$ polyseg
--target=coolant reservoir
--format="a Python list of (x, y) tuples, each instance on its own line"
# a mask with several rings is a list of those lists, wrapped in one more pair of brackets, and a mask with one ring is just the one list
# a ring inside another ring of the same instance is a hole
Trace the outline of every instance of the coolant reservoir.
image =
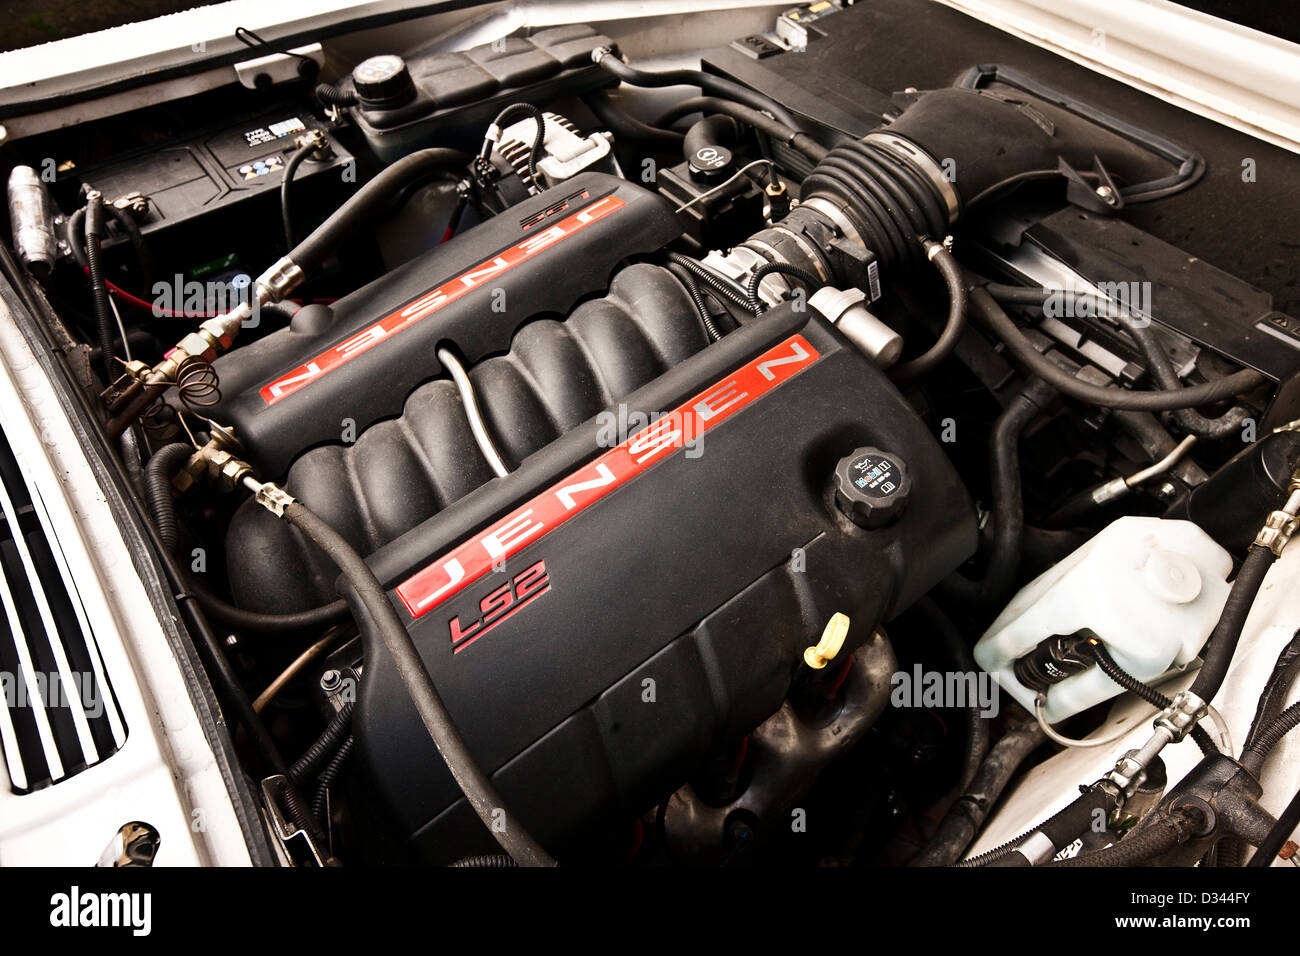
[(1118, 665), (1147, 683), (1193, 662), (1219, 618), (1229, 590), (1226, 580), (1233, 566), (1229, 554), (1196, 525), (1188, 521), (1126, 516), (1115, 521), (1078, 550), (1023, 588), (993, 623), (974, 648), (974, 660), (1031, 713), (1038, 690), (1023, 683), (1015, 668), (1018, 660), (1026, 680), (1046, 688), (1045, 719), (1054, 723), (1120, 694), (1122, 690), (1092, 662), (1085, 647), (1088, 635), (1101, 640)]

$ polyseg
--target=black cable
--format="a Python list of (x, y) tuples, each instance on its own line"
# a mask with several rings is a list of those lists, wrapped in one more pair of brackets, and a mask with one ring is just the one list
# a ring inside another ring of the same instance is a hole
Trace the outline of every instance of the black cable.
[(1285, 698), (1300, 672), (1300, 629), (1298, 629), (1279, 654), (1269, 678), (1258, 700), (1256, 712), (1243, 744), (1243, 751), (1251, 748), (1261, 731), (1282, 711)]
[(315, 97), (322, 105), (339, 109), (351, 108), (359, 103), (359, 98), (355, 91), (342, 89), (327, 83), (321, 83), (316, 85), (313, 92)]
[(761, 266), (751, 274), (746, 291), (746, 296), (752, 309), (758, 314), (766, 310), (768, 305), (759, 297), (759, 290), (762, 280), (768, 275), (779, 274), (796, 280), (806, 285), (810, 293), (823, 286), (825, 282), (812, 272), (784, 262), (768, 262)]
[[(539, 108), (528, 102), (517, 102), (509, 105), (500, 111), (492, 122), (491, 127), (495, 127), (499, 135), (508, 116), (517, 112), (522, 112), (536, 121), (536, 133), (527, 157), (527, 169), (534, 188), (539, 191), (543, 186), (537, 164), (544, 144), (546, 128), (545, 116)], [(490, 139), (485, 138), (478, 157), (479, 163), (485, 163), (493, 147), (498, 144)]]
[[(1171, 705), (1172, 700), (1160, 691), (1130, 674), (1117, 664), (1102, 643), (1098, 642), (1091, 645), (1091, 649), (1100, 669), (1115, 683), (1127, 691), (1132, 692), (1151, 705), (1163, 710)], [(1220, 753), (1219, 748), (1204, 728), (1197, 724), (1192, 727), (1190, 734), (1205, 755), (1209, 756)]]
[(328, 793), (340, 777), (356, 746), (353, 735), (348, 735), (320, 773), (311, 804), (312, 815), (328, 831), (327, 807)]
[(678, 265), (686, 269), (699, 280), (720, 296), (750, 314), (757, 314), (749, 299), (743, 291), (738, 289), (728, 280), (704, 266), (696, 260), (676, 252), (668, 252), (666, 256), (667, 261)]
[(308, 781), (320, 766), (340, 747), (343, 740), (350, 735), (354, 703), (348, 700), (335, 714), (319, 737), (309, 747), (288, 769), (288, 776), (296, 783), (300, 785)]
[(1280, 712), (1268, 725), (1263, 728), (1257, 737), (1243, 753), (1240, 762), (1257, 777), (1270, 751), (1292, 730), (1300, 723), (1300, 701)]
[(286, 249), (292, 249), (294, 244), (290, 198), (290, 190), (293, 179), (299, 167), (318, 147), (316, 143), (310, 142), (300, 147), (291, 155), (284, 168), (280, 190), (280, 202)]
[(297, 72), (302, 79), (309, 80), (314, 78), (319, 73), (320, 65), (314, 59), (307, 55), (298, 53), (266, 40), (251, 30), (241, 26), (235, 28), (234, 37), (252, 50), (263, 49), (299, 60)]
[[(505, 806), (490, 779), (479, 766), (447, 710), (410, 635), (399, 618), (382, 585), (356, 550), (333, 528), (303, 504), (295, 500), (284, 508), (283, 519), (308, 537), (335, 562), (350, 584), (348, 600), (364, 632), (379, 635), (390, 653), (398, 673), (434, 743), (464, 795), (489, 832), (516, 861), (527, 866), (553, 866), (555, 861), (528, 833), (522, 824)], [(498, 815), (504, 816), (504, 826), (498, 826)]]
[(1126, 836), (1111, 846), (1092, 852), (1057, 861), (1049, 861), (1046, 865), (1054, 867), (1128, 867), (1146, 864), (1189, 840), (1204, 824), (1204, 812), (1195, 806), (1183, 806), (1172, 812), (1168, 817), (1152, 823)]
[(110, 385), (117, 377), (117, 370), (114, 365), (115, 355), (116, 330), (102, 268), (100, 238), (103, 228), (103, 205), (101, 196), (95, 192), (87, 199), (85, 223), (85, 233), (87, 260), (103, 367), (105, 384)]
[(1243, 370), (1204, 384), (1177, 389), (1141, 391), (1093, 385), (1078, 379), (1042, 354), (984, 288), (977, 286), (971, 290), (969, 300), (971, 315), (1007, 347), (1008, 352), (1028, 370), (1071, 398), (1101, 407), (1157, 412), (1208, 405), (1253, 389), (1267, 381), (1263, 375), (1253, 370)]
[(711, 341), (716, 342), (722, 337), (722, 333), (718, 328), (694, 277), (688, 270), (674, 263), (670, 263), (667, 268), (670, 273), (674, 275), (683, 286), (692, 300), (707, 335)]
[[(154, 269), (154, 260), (142, 233), (131, 214), (111, 203), (102, 204), (103, 213), (114, 221), (126, 236), (136, 255), (140, 271), (142, 286), (147, 289), (151, 288)], [(88, 206), (81, 206), (68, 218), (65, 233), (69, 247), (81, 268), (88, 268), (88, 259), (84, 241), (84, 224)]]
[(512, 868), (517, 866), (514, 860), (505, 855), (482, 855), (467, 857), (454, 862), (448, 865), (453, 868)]
[(930, 256), (931, 261), (940, 273), (948, 290), (949, 310), (945, 325), (939, 337), (928, 350), (916, 358), (890, 369), (887, 375), (897, 384), (904, 383), (932, 370), (939, 365), (952, 353), (966, 328), (967, 304), (967, 291), (961, 268), (950, 252), (940, 244), (936, 243)]
[(179, 530), (172, 493), (172, 478), (178, 467), (194, 454), (194, 449), (188, 445), (180, 442), (167, 445), (155, 452), (149, 460), (144, 471), (144, 488), (146, 500), (164, 547), (171, 553), (175, 553), (179, 537)]
[[(1087, 293), (1069, 292), (1075, 303), (1088, 302), (1096, 315), (1111, 314), (1142, 353), (1147, 369), (1158, 386), (1167, 391), (1178, 391), (1183, 386), (1166, 351), (1157, 339), (1147, 320), (1127, 313), (1123, 308), (1116, 310), (1106, 299)], [(1244, 407), (1236, 406), (1213, 420), (1189, 408), (1172, 409), (1171, 414), (1188, 433), (1211, 439), (1221, 438), (1237, 430), (1251, 413)], [(985, 287), (997, 301), (1030, 305), (1041, 309), (1056, 291), (990, 284)]]
[(639, 70), (628, 65), (609, 49), (605, 48), (593, 51), (593, 60), (603, 69), (623, 82), (633, 86), (654, 88), (683, 85), (697, 86), (706, 94), (737, 102), (770, 114), (789, 128), (798, 129), (800, 124), (778, 103), (766, 96), (731, 80), (698, 70), (682, 69), (655, 72)]

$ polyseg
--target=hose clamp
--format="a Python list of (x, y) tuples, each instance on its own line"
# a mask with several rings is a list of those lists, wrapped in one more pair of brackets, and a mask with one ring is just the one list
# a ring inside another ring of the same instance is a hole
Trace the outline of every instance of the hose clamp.
[(895, 134), (877, 130), (867, 134), (862, 141), (876, 145), (910, 165), (934, 186), (946, 206), (949, 224), (955, 223), (960, 216), (961, 206), (960, 198), (952, 183), (939, 163), (917, 145)]
[(802, 207), (816, 211), (827, 218), (846, 239), (864, 247), (866, 245), (859, 232), (850, 219), (836, 204), (821, 196), (813, 196), (801, 202)]

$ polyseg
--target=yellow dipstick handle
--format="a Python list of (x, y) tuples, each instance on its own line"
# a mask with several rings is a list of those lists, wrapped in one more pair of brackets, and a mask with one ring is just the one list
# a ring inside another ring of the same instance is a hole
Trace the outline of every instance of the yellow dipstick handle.
[(816, 645), (808, 647), (804, 653), (804, 661), (811, 668), (820, 670), (836, 657), (844, 645), (850, 625), (850, 620), (845, 614), (837, 612), (830, 619)]

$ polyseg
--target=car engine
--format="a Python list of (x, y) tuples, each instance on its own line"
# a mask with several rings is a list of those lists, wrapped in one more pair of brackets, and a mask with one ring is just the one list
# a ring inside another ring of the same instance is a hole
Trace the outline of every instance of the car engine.
[[(1241, 251), (1252, 231), (1226, 214), (1245, 138), (925, 2), (824, 0), (771, 13), (771, 24), (662, 68), (627, 34), (595, 22), (519, 28), (489, 41), (408, 32), (406, 45), (376, 47), (347, 68), (259, 39), (252, 51), (293, 71), (6, 142), (12, 240), (4, 272), (95, 418), (220, 700), (278, 860), (284, 864), (953, 866), (1270, 864), (1297, 825), (1287, 803), (1300, 784), (1294, 750), (1297, 562), (1286, 544), (1300, 521), (1300, 322), (1292, 253)], [(906, 26), (910, 36), (946, 33), (931, 59), (859, 65)], [(1294, 175), (1297, 157), (1271, 147), (1271, 175)]]

